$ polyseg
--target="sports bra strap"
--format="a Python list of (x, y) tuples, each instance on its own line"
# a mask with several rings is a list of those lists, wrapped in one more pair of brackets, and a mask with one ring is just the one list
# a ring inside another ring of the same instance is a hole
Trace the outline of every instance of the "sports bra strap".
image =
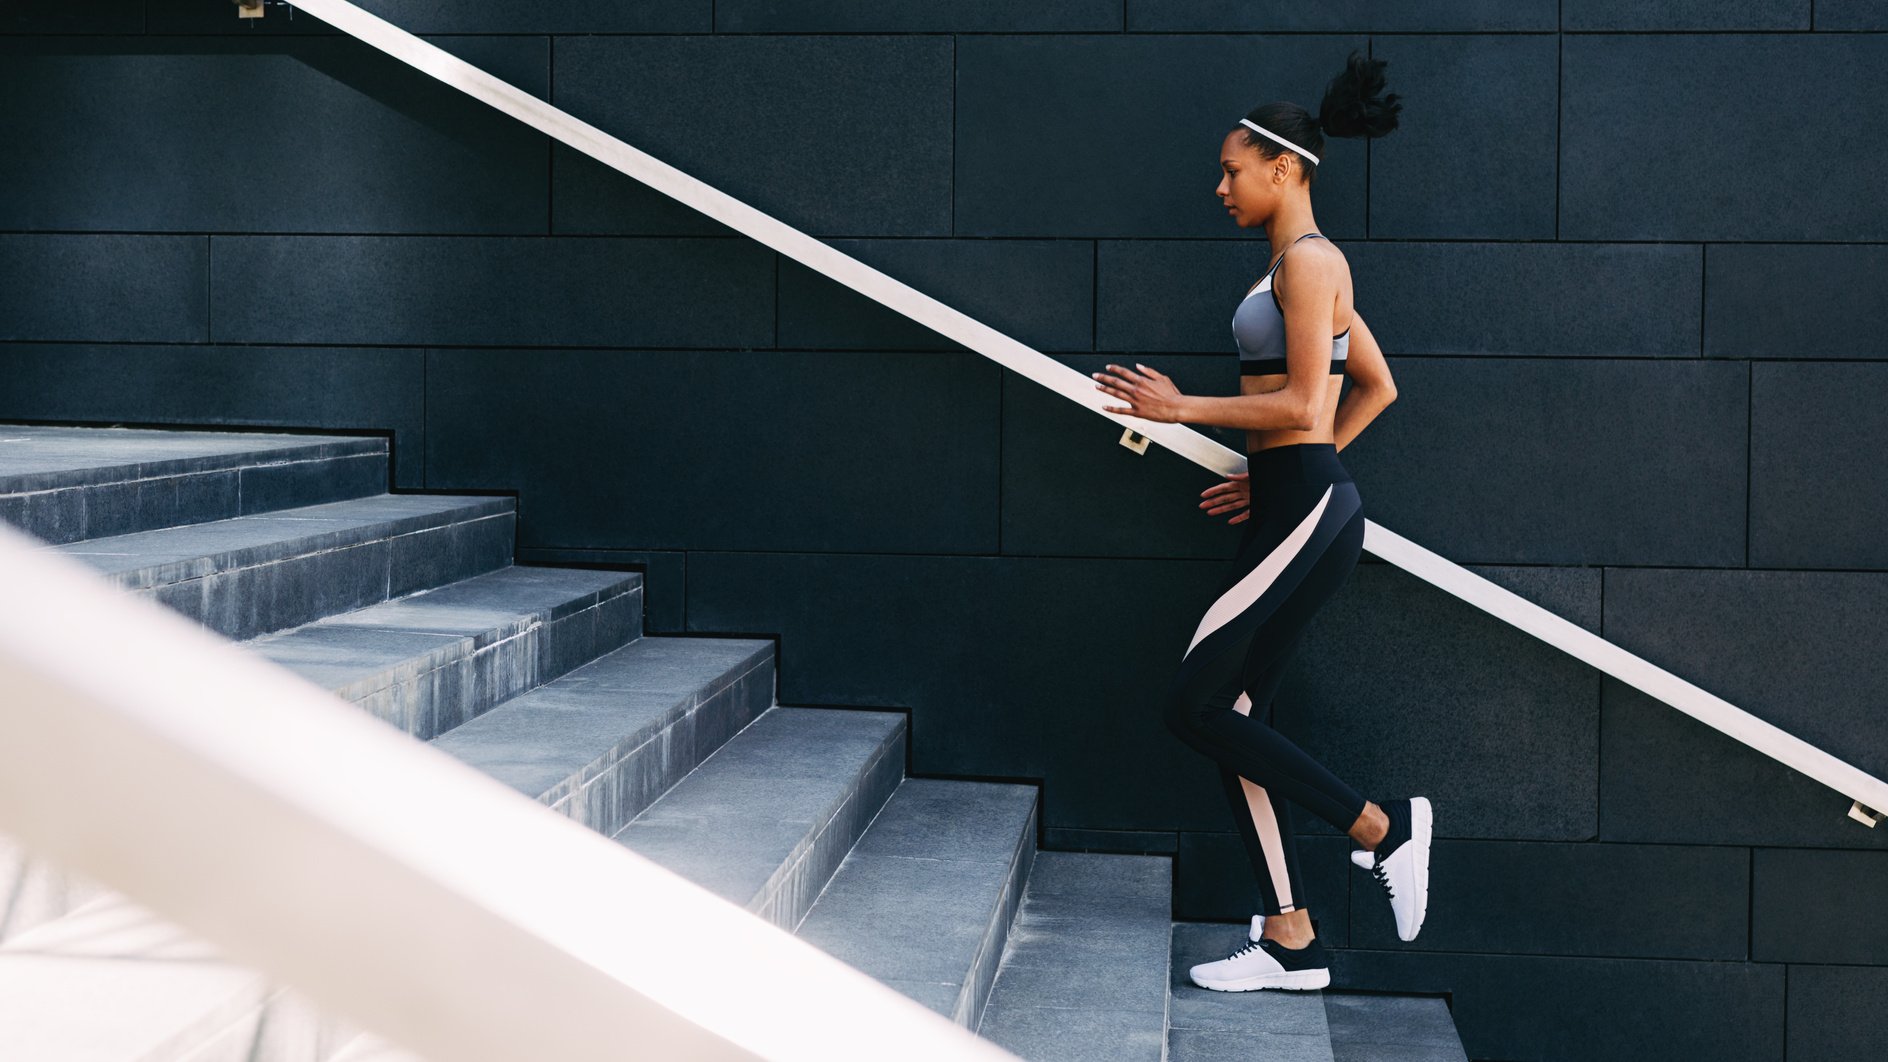
[[(1285, 252), (1281, 252), (1278, 257), (1267, 270), (1265, 275), (1261, 279), (1261, 283), (1266, 276), (1270, 276), (1282, 262)], [(1287, 251), (1294, 245), (1303, 239), (1313, 237), (1324, 238), (1322, 234), (1314, 231), (1302, 235), (1294, 240), (1291, 245), (1288, 245)]]

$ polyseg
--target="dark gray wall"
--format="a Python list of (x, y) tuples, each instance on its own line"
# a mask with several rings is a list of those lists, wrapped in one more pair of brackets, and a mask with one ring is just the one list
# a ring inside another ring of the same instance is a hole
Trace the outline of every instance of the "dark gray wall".
[[(630, 0), (462, 5), (380, 0), (365, 7), (1082, 370), (1131, 355), (1203, 393), (1237, 390), (1227, 319), (1268, 249), (1227, 222), (1214, 195), (1219, 139), (1252, 104), (1280, 97), (1311, 103), (1352, 47), (1387, 59), (1406, 125), (1386, 141), (1333, 143), (1314, 199), (1397, 375), (1402, 399), (1345, 454), (1373, 518), (1876, 774), (1888, 773), (1888, 534), (1888, 297), (1888, 114), (1872, 87), (1888, 67), (1888, 5), (1876, 0), (1458, 0), (1420, 5), (1239, 0)], [(1041, 780), (1045, 846), (1176, 854), (1178, 917), (1243, 920), (1257, 899), (1211, 766), (1158, 723), (1156, 703), (1239, 535), (1194, 507), (1214, 477), (1159, 450), (1141, 458), (1115, 444), (1120, 429), (298, 14), (239, 23), (225, 0), (12, 2), (0, 14), (0, 418), (391, 431), (398, 488), (517, 490), (522, 560), (647, 566), (653, 630), (778, 634), (784, 703), (909, 707), (915, 774)], [(1428, 793), (1440, 816), (1425, 934), (1406, 946), (1337, 832), (1303, 814), (1313, 906), (1349, 986), (1447, 992), (1475, 1059), (1835, 1059), (1871, 1053), (1865, 1016), (1888, 1005), (1888, 834), (1845, 819), (1846, 800), (1369, 557), (1312, 629), (1276, 709), (1282, 727), (1372, 798)]]

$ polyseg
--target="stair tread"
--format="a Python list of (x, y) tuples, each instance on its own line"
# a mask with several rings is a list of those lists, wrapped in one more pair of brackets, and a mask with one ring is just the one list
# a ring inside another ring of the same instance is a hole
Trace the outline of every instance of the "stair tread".
[(978, 1033), (1031, 1062), (1081, 1062), (1096, 1058), (1159, 1062), (1163, 1056), (1168, 1006), (1172, 861), (1169, 857), (1075, 852), (1038, 851)]
[(0, 424), (0, 493), (91, 485), (159, 475), (227, 469), (260, 462), (387, 452), (384, 437), (232, 432), (200, 432), (147, 429)]
[(857, 792), (860, 779), (885, 755), (896, 756), (902, 766), (905, 719), (903, 713), (774, 706), (728, 741), (614, 836), (617, 841), (731, 901), (751, 908), (766, 902), (766, 892), (813, 843), (816, 835)]
[(376, 677), (395, 671), (425, 668), (440, 654), (470, 637), (476, 646), (486, 644), (530, 624), (559, 618), (641, 586), (641, 574), (598, 570), (529, 567), (512, 565), (426, 591), (378, 603), (244, 642), (261, 655), (345, 696), (354, 689), (375, 685)]
[(903, 991), (911, 982), (932, 987), (912, 995), (948, 1016), (957, 1014), (960, 989), (972, 980), (981, 959), (996, 960), (985, 951), (1000, 944), (1009, 921), (1003, 899), (1019, 873), (1018, 846), (1034, 846), (1035, 786), (984, 782), (908, 778), (898, 787), (823, 890), (795, 933), (833, 956)]
[(91, 539), (45, 547), (81, 559), (122, 586), (133, 589), (324, 549), (330, 549), (447, 524), (512, 513), (513, 499), (474, 496), (381, 494), (370, 496)]
[(1187, 972), (1191, 966), (1226, 957), (1246, 939), (1249, 925), (1173, 922), (1169, 1010), (1169, 1062), (1195, 1062), (1230, 1057), (1266, 1057), (1298, 1062), (1335, 1062), (1322, 990), (1300, 991), (1266, 989), (1238, 992), (1213, 991), (1193, 984)]
[(772, 640), (644, 636), (556, 679), (510, 699), (437, 738), (435, 743), (461, 760), (525, 793), (539, 794), (582, 774), (583, 770), (621, 748), (647, 739), (695, 704), (710, 697), (772, 657)]

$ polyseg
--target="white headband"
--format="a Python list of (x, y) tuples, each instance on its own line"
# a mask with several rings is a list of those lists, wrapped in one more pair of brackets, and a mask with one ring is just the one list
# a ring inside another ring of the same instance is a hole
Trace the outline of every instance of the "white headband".
[(1241, 118), (1241, 123), (1284, 146), (1301, 154), (1315, 164), (1319, 161), (1317, 156), (1297, 145), (1268, 130), (1246, 118)]

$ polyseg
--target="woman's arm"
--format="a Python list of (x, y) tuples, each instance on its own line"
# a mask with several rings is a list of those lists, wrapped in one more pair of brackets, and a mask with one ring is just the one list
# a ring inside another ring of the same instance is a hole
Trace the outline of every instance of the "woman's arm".
[(1353, 321), (1345, 368), (1352, 385), (1341, 399), (1335, 414), (1333, 429), (1335, 448), (1340, 451), (1360, 433), (1388, 405), (1395, 400), (1397, 392), (1384, 354), (1360, 315), (1353, 310)]

